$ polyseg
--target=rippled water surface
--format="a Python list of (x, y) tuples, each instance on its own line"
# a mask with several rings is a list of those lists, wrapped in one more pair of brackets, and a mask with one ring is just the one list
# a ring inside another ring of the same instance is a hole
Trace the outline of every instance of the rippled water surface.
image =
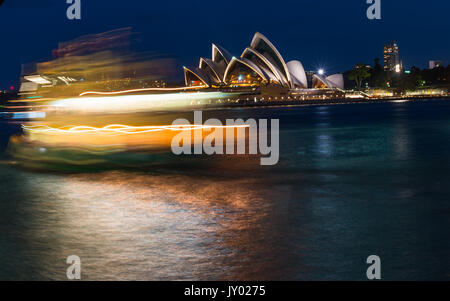
[[(4, 154), (0, 167), (0, 280), (18, 279), (33, 280), (66, 279), (66, 258), (73, 254), (81, 257), (83, 280), (364, 280), (366, 276), (366, 258), (373, 254), (381, 256), (383, 280), (450, 280), (450, 101), (423, 102), (224, 110), (216, 113), (236, 118), (280, 118), (280, 163), (274, 167), (261, 167), (255, 158), (216, 157), (206, 158), (173, 158), (174, 163), (140, 170), (114, 170), (84, 173), (60, 173), (24, 169), (12, 164)], [(3, 122), (1, 136), (3, 150), (14, 127)]]

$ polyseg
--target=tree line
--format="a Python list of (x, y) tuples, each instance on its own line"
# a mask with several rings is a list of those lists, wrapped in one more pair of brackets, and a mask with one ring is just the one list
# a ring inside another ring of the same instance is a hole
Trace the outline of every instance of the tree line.
[(345, 88), (350, 89), (363, 90), (369, 88), (381, 88), (383, 89), (394, 88), (402, 90), (413, 90), (427, 87), (446, 88), (450, 88), (450, 64), (446, 67), (441, 66), (433, 69), (421, 69), (414, 66), (407, 72), (401, 69), (401, 72), (389, 71), (385, 71), (380, 63), (380, 59), (375, 59), (374, 65), (373, 67), (362, 63), (355, 65), (353, 69), (344, 72)]

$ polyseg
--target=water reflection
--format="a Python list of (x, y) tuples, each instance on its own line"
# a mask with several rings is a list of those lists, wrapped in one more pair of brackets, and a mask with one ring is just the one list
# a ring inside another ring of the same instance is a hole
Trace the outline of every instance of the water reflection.
[[(238, 157), (185, 158), (143, 169), (131, 169), (103, 172), (68, 174), (31, 171), (5, 165), (0, 165), (0, 181), (4, 190), (0, 204), (0, 279), (66, 279), (66, 257), (75, 253), (82, 258), (84, 280), (189, 280), (365, 280), (366, 259), (369, 254), (379, 254), (384, 260), (384, 280), (413, 280), (448, 279), (449, 219), (448, 202), (449, 188), (447, 184), (450, 144), (446, 138), (449, 109), (448, 102), (431, 102), (416, 106), (407, 104), (407, 110), (398, 111), (400, 104), (333, 106), (327, 118), (328, 126), (322, 127), (315, 108), (263, 109), (230, 110), (221, 112), (222, 116), (265, 118), (280, 116), (280, 163), (273, 167), (260, 167), (258, 158)], [(370, 109), (371, 113), (363, 116)]]
[[(271, 234), (267, 220), (268, 216), (273, 217), (274, 204), (267, 199), (267, 191), (252, 179), (213, 179), (209, 177), (170, 176), (134, 173), (110, 172), (99, 174), (86, 174), (67, 176), (49, 175), (37, 178), (28, 175), (24, 184), (28, 197), (32, 194), (36, 200), (28, 205), (32, 227), (26, 227), (25, 237), (29, 244), (40, 244), (43, 249), (34, 251), (42, 257), (39, 261), (44, 274), (53, 279), (65, 279), (64, 259), (69, 255), (76, 254), (82, 258), (84, 271), (87, 279), (166, 279), (170, 280), (191, 279), (268, 279), (274, 276), (267, 271), (272, 270), (271, 264), (267, 264), (274, 255), (271, 251), (276, 248), (277, 234)], [(258, 261), (267, 263), (258, 267)]]

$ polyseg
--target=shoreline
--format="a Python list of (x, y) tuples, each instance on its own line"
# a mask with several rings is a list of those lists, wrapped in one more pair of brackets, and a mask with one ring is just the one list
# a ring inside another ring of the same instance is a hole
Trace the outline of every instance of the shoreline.
[(216, 109), (227, 108), (231, 109), (236, 108), (254, 108), (277, 107), (287, 107), (310, 106), (324, 106), (335, 105), (358, 104), (376, 104), (402, 102), (412, 102), (436, 100), (446, 100), (450, 101), (450, 95), (448, 96), (421, 97), (401, 98), (377, 99), (343, 99), (319, 100), (301, 100), (279, 101), (260, 101), (256, 102), (252, 101), (241, 101), (237, 103), (230, 103), (218, 105), (219, 104), (213, 104), (199, 105), (197, 109)]
[[(164, 109), (152, 111), (152, 114), (173, 114), (177, 112), (182, 113), (197, 111), (213, 111), (229, 109), (247, 109), (280, 108), (315, 106), (326, 106), (360, 104), (379, 104), (396, 103), (419, 102), (424, 102), (437, 100), (450, 101), (450, 94), (449, 96), (427, 97), (393, 98), (377, 99), (346, 99), (344, 98), (324, 100), (297, 100), (275, 101), (261, 101), (239, 100), (236, 102), (201, 104), (193, 105), (182, 108), (174, 109)], [(0, 114), (0, 120), (2, 124), (5, 122), (11, 124), (20, 124), (27, 121), (33, 121), (29, 119), (18, 119), (14, 120), (7, 118), (6, 114)], [(145, 115), (150, 112), (140, 112), (136, 115)], [(115, 114), (111, 114), (109, 115), (118, 116)]]

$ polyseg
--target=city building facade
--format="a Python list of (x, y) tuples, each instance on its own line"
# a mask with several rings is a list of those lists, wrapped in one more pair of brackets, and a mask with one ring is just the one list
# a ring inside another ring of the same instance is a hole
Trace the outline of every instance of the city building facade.
[(399, 56), (399, 47), (396, 41), (393, 42), (385, 45), (384, 48), (384, 70), (387, 71), (400, 72), (401, 70), (401, 64)]

